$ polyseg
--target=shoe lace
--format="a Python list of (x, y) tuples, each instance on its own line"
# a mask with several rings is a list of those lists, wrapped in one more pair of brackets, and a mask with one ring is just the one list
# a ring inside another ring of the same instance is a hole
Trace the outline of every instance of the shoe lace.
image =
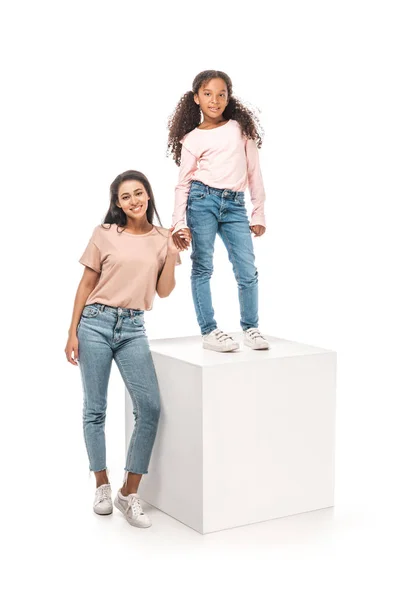
[(96, 489), (96, 501), (99, 502), (109, 499), (111, 494), (110, 491), (110, 487), (108, 486), (106, 487), (102, 486)]
[(133, 515), (136, 517), (144, 514), (141, 504), (140, 500), (137, 496), (131, 495), (129, 497), (128, 504), (126, 509), (126, 513), (128, 513), (130, 509), (132, 509)]
[(262, 335), (258, 328), (249, 328), (246, 332), (249, 336), (249, 337), (253, 339), (260, 338), (264, 340), (266, 339), (264, 335)]
[(215, 338), (216, 336), (217, 341), (225, 341), (229, 339), (229, 340), (233, 340), (232, 336), (229, 335), (218, 329), (217, 329), (215, 333)]

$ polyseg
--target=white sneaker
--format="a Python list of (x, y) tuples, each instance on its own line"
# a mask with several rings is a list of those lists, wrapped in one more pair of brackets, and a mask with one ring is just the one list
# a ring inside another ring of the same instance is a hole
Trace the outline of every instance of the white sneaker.
[(235, 341), (232, 337), (226, 334), (219, 329), (216, 329), (211, 332), (203, 336), (203, 348), (220, 352), (227, 352), (239, 349), (239, 343)]
[(128, 496), (123, 496), (119, 490), (113, 504), (121, 511), (130, 525), (143, 528), (151, 527), (151, 519), (143, 511), (141, 504), (139, 495), (136, 493), (129, 494)]
[(265, 336), (260, 332), (258, 328), (248, 328), (244, 333), (244, 344), (255, 350), (262, 349), (269, 349), (269, 344)]
[(96, 488), (94, 504), (93, 505), (93, 509), (96, 514), (103, 515), (110, 515), (113, 511), (112, 501), (111, 494), (111, 487), (109, 483), (108, 484), (104, 484)]

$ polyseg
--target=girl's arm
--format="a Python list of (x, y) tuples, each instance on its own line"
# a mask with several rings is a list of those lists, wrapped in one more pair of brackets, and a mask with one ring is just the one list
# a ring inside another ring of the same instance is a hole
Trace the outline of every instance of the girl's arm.
[(156, 290), (159, 297), (164, 298), (170, 295), (175, 286), (175, 267), (179, 260), (179, 252), (172, 238), (171, 229), (169, 232), (169, 236), (167, 248), (167, 256), (163, 267), (157, 282)]
[(259, 161), (259, 156), (258, 149), (254, 140), (246, 139), (245, 147), (247, 160), (248, 183), (253, 207), (251, 218), (250, 226), (259, 225), (266, 227), (264, 211), (265, 193), (261, 171)]
[[(77, 365), (76, 359), (78, 358), (78, 350), (77, 327), (84, 307), (87, 299), (97, 284), (97, 283), (101, 274), (88, 267), (85, 267), (84, 272), (78, 287), (75, 298), (72, 317), (70, 327), (68, 333), (68, 339), (65, 351), (67, 356), (67, 360), (73, 364)], [(72, 357), (72, 352), (74, 355), (74, 360)]]
[(178, 183), (175, 188), (175, 199), (174, 212), (172, 218), (172, 223), (173, 233), (176, 233), (180, 229), (187, 227), (185, 215), (186, 211), (188, 195), (193, 173), (197, 167), (197, 158), (188, 150), (182, 145), (181, 162)]

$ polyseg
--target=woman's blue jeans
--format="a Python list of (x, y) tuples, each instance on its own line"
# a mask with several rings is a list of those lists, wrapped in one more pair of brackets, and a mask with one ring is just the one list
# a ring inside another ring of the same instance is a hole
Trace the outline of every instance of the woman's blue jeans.
[(116, 362), (132, 401), (135, 424), (127, 454), (125, 470), (134, 473), (143, 474), (148, 472), (148, 467), (158, 425), (160, 409), (160, 400), (158, 384), (154, 366), (144, 325), (144, 311), (111, 307), (97, 303), (84, 307), (77, 331), (79, 344), (78, 351), (78, 359), (82, 380), (84, 396), (83, 417), (84, 436), (89, 460), (89, 467), (93, 472), (107, 469), (105, 435), (104, 429), (107, 403), (107, 392), (112, 360)]
[(191, 281), (192, 293), (197, 319), (203, 336), (217, 328), (211, 296), (210, 280), (213, 270), (213, 259), (215, 238), (218, 233), (227, 249), (237, 283), (241, 318), (240, 325), (243, 330), (258, 326), (258, 272), (255, 266), (255, 258), (243, 192), (238, 192), (210, 187), (198, 181), (192, 181), (187, 201), (187, 222), (192, 234), (192, 264)]

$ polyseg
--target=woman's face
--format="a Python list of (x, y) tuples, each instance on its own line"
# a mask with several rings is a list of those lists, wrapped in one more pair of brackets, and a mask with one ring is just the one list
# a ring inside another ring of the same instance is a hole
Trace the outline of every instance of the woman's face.
[(213, 78), (201, 86), (198, 93), (194, 95), (194, 100), (199, 106), (204, 115), (213, 120), (221, 117), (229, 101), (227, 87), (225, 81), (220, 78)]
[(128, 218), (140, 220), (145, 216), (148, 206), (149, 197), (144, 186), (141, 182), (134, 180), (128, 180), (120, 184), (118, 192), (118, 197), (117, 206), (122, 209)]

